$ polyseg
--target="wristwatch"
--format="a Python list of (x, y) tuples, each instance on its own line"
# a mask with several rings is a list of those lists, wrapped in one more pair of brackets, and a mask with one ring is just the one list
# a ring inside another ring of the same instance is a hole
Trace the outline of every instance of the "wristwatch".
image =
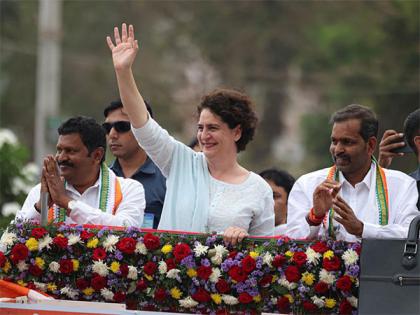
[(73, 199), (69, 201), (68, 204), (67, 209), (71, 211), (73, 211), (76, 207), (76, 200), (73, 200)]

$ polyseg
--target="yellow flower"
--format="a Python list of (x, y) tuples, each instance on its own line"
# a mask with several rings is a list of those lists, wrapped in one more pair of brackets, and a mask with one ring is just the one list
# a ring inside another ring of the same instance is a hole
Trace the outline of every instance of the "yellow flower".
[(73, 270), (76, 271), (79, 269), (79, 261), (75, 259), (72, 259), (73, 266)]
[(248, 254), (254, 259), (256, 259), (259, 255), (260, 254), (254, 251), (252, 251)]
[(114, 261), (112, 262), (110, 267), (111, 271), (115, 273), (119, 271), (120, 267), (120, 263), (116, 261)]
[(22, 280), (18, 280), (17, 283), (18, 285), (26, 287), (27, 284)]
[(153, 276), (152, 276), (145, 274), (144, 276), (147, 280), (152, 281), (153, 280)]
[(95, 237), (91, 239), (90, 239), (87, 244), (87, 247), (90, 248), (96, 248), (99, 242), (99, 240)]
[(34, 251), (38, 250), (38, 241), (34, 238), (32, 237), (28, 239), (25, 244), (30, 251)]
[(278, 276), (277, 275), (273, 275), (271, 283), (272, 282), (273, 283), (277, 281), (278, 280)]
[(7, 260), (4, 266), (2, 267), (4, 268), (0, 268), (1, 269), (6, 273), (9, 273), (7, 272), (11, 269), (11, 265), (9, 261), (10, 260)]
[(323, 258), (326, 259), (332, 259), (330, 258), (334, 257), (334, 252), (331, 250), (326, 251), (323, 255)]
[(40, 269), (44, 269), (45, 263), (45, 261), (40, 257), (36, 257), (35, 260), (35, 265), (37, 265)]
[(306, 285), (310, 286), (314, 283), (315, 277), (312, 273), (306, 272), (305, 271), (302, 275), (302, 280)]
[(191, 278), (196, 277), (197, 275), (197, 273), (195, 269), (191, 268), (190, 267), (187, 271), (187, 275)]
[(60, 233), (55, 236), (59, 237), (63, 237), (65, 236), (61, 233)]
[(48, 283), (47, 286), (47, 290), (52, 291), (57, 290), (57, 286), (53, 283)]
[(177, 299), (177, 300), (181, 298), (182, 294), (182, 292), (176, 287), (175, 287), (171, 289), (170, 292), (171, 296), (175, 299)]
[(86, 289), (82, 290), (83, 294), (89, 296), (93, 294), (94, 290), (92, 287), (87, 287), (89, 288), (84, 288)]
[(219, 305), (220, 303), (221, 305), (222, 300), (221, 296), (218, 294), (211, 294), (211, 297), (215, 304)]
[(326, 298), (325, 301), (325, 307), (328, 308), (334, 308), (334, 307), (336, 304), (336, 300), (331, 298)]
[(288, 250), (285, 254), (285, 256), (292, 257), (293, 257), (294, 253)]
[(167, 244), (163, 246), (161, 250), (163, 254), (167, 254), (171, 252), (172, 252), (173, 247), (171, 246), (173, 245)]
[(289, 303), (291, 303), (291, 305), (294, 301), (294, 299), (290, 294), (286, 294), (283, 296), (289, 299)]
[(257, 303), (261, 301), (261, 295), (257, 294), (259, 295), (254, 296), (253, 299), (256, 303)]

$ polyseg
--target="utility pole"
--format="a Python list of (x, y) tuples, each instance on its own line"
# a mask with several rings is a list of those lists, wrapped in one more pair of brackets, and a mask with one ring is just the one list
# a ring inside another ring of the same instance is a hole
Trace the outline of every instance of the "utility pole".
[(40, 0), (39, 5), (37, 67), (35, 117), (34, 147), (35, 154), (34, 158), (36, 163), (40, 164), (44, 156), (48, 153), (53, 152), (51, 147), (46, 139), (51, 138), (51, 124), (57, 117), (59, 110), (61, 79), (61, 48), (60, 44), (61, 36), (61, 14), (62, 0)]

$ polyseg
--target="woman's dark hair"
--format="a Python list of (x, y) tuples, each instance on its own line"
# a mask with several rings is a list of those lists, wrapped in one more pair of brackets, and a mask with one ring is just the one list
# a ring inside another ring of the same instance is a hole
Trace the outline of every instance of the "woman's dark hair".
[(228, 125), (230, 129), (233, 129), (239, 125), (241, 129), (241, 138), (236, 142), (237, 152), (243, 151), (247, 145), (253, 138), (258, 119), (253, 109), (254, 105), (250, 98), (246, 95), (238, 91), (229, 89), (216, 89), (216, 90), (204, 96), (200, 104), (197, 108), (199, 116), (203, 109), (209, 109), (214, 114), (218, 116)]

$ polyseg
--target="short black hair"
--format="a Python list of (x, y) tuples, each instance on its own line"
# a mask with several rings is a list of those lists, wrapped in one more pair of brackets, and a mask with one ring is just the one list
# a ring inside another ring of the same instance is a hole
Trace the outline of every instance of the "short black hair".
[[(104, 109), (103, 114), (106, 119), (109, 114), (109, 113), (119, 108), (123, 108), (123, 105), (120, 99), (113, 101)], [(151, 107), (149, 103), (148, 102), (144, 100), (147, 109), (151, 117), (153, 118), (153, 112)]]
[(263, 170), (259, 175), (266, 180), (268, 180), (273, 181), (276, 186), (283, 187), (287, 193), (288, 194), (289, 194), (295, 182), (295, 178), (290, 174), (287, 172), (283, 170), (279, 170), (275, 168), (271, 168), (269, 169)]
[(420, 109), (418, 109), (408, 115), (404, 123), (404, 130), (405, 138), (408, 144), (415, 154), (416, 154), (417, 157), (419, 153), (416, 146), (415, 147), (414, 139), (416, 136), (420, 136)]
[(101, 162), (105, 162), (106, 142), (106, 136), (105, 131), (100, 124), (98, 124), (94, 118), (82, 116), (79, 116), (70, 118), (61, 124), (58, 129), (58, 135), (66, 135), (75, 133), (79, 134), (82, 141), (88, 150), (89, 155), (96, 149), (100, 147), (103, 148), (104, 152)]
[(372, 110), (367, 107), (357, 104), (351, 104), (341, 109), (336, 112), (331, 116), (330, 123), (333, 124), (339, 122), (343, 122), (352, 119), (356, 119), (360, 120), (361, 124), (360, 130), (359, 132), (363, 139), (367, 142), (369, 138), (373, 136), (373, 137), (377, 138), (379, 124), (375, 114)]

